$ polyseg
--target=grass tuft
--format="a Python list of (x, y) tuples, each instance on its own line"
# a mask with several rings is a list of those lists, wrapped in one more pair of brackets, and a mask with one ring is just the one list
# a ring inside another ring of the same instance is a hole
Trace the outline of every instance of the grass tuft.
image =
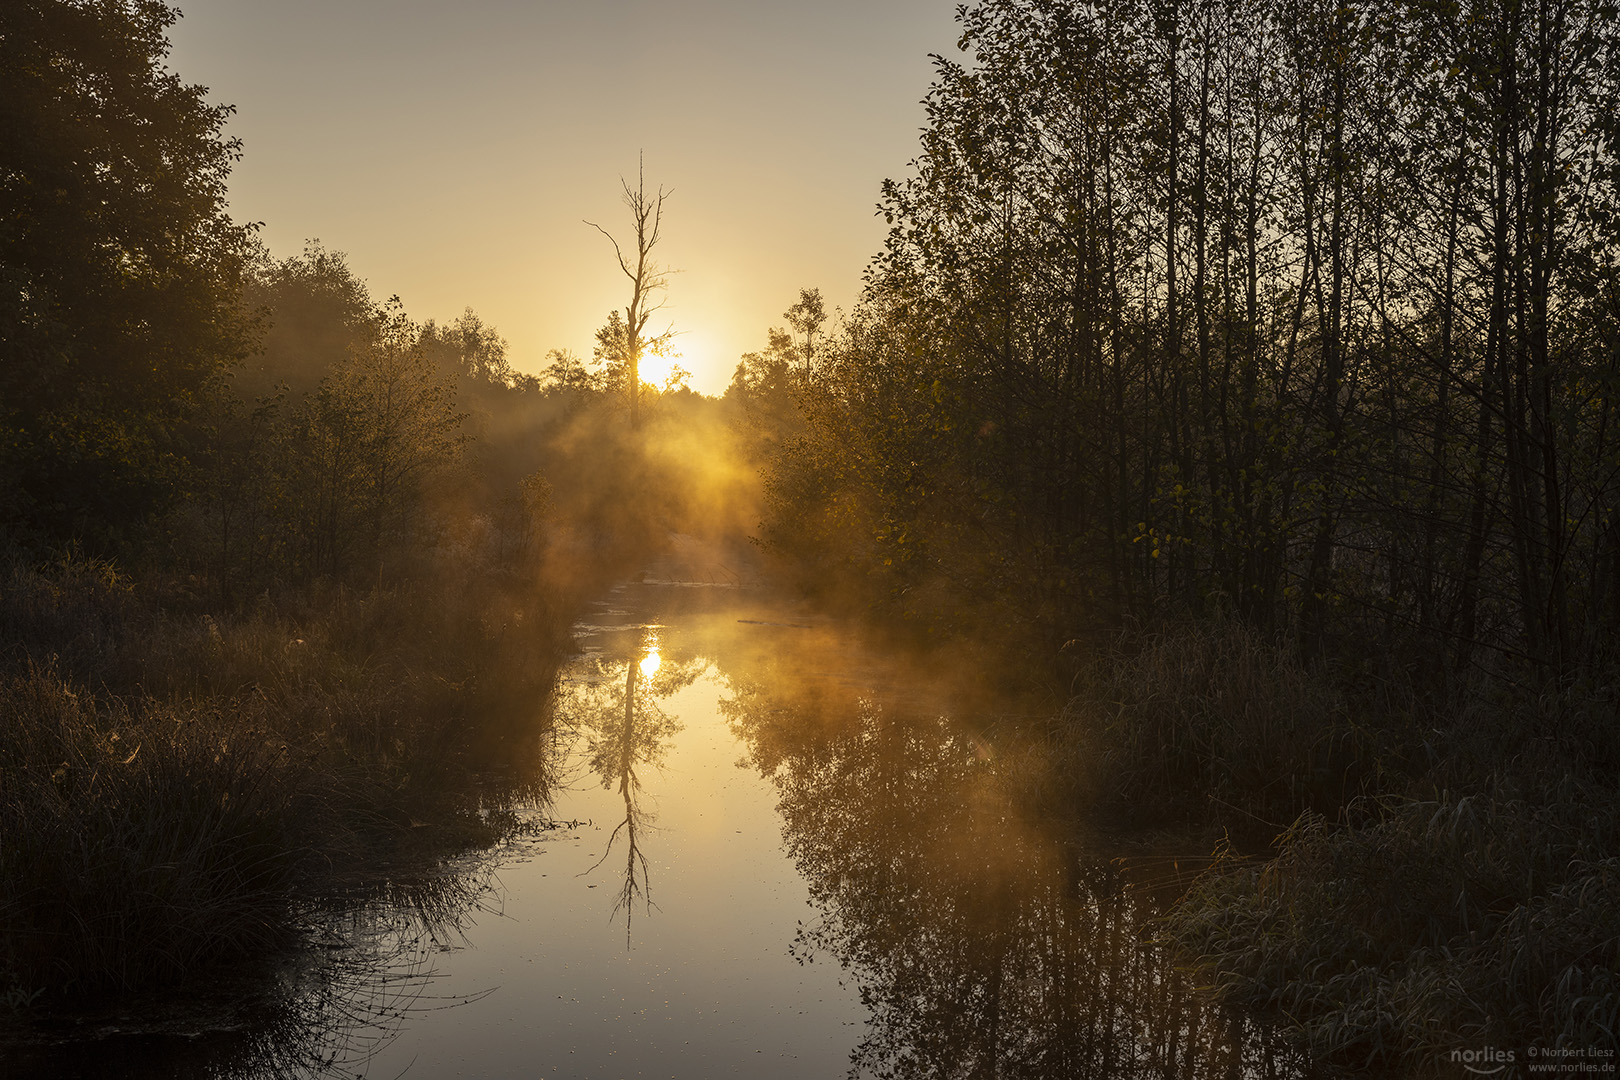
[(106, 564), (69, 559), (47, 568), (15, 567), (0, 575), (0, 1005), (12, 1012), (182, 982), (241, 959), (266, 956), (296, 939), (300, 906), (396, 871), (418, 853), (431, 859), (494, 838), (515, 807), (545, 797), (549, 766), (541, 745), (548, 691), (569, 645), (563, 605), (528, 587), (446, 571), (366, 593), (320, 583), (232, 613), (164, 610), (161, 587), (138, 588)]
[(1275, 857), (1261, 862), (1230, 860), (1207, 874), (1171, 915), (1168, 927), (1174, 938), (1200, 958), (1214, 988), (1225, 996), (1289, 1019), (1314, 1055), (1351, 1068), (1388, 1068), (1421, 1074), (1459, 1046), (1591, 1047), (1610, 1043), (1620, 1015), (1620, 850), (1620, 795), (1612, 785), (1564, 777), (1532, 802), (1503, 789), (1430, 800), (1390, 797), (1357, 803), (1346, 821), (1332, 826), (1318, 813), (1304, 813), (1279, 840)]
[(0, 761), (5, 763), (0, 811), (0, 966), (24, 992), (98, 993), (169, 982), (202, 966), (259, 951), (282, 940), (284, 893), (300, 842), (296, 809), (301, 786), (285, 756), (268, 749), (239, 716), (209, 716), (153, 703), (136, 713), (123, 701), (74, 690), (54, 670), (37, 668), (0, 681)]
[(1184, 622), (1155, 631), (1128, 634), (1081, 675), (1081, 689), (1065, 710), (1074, 771), (1085, 775), (1092, 798), (1123, 808), (1139, 821), (1236, 814), (1251, 827), (1280, 827), (1307, 808), (1331, 811), (1359, 793), (1369, 772), (1374, 735), (1354, 722), (1344, 696), (1325, 679), (1301, 665), (1286, 646), (1268, 640), (1237, 621)]

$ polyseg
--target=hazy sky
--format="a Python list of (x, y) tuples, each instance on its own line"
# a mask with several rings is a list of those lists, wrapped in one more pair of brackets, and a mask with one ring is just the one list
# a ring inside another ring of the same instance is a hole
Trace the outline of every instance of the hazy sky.
[(238, 110), (228, 129), (245, 143), (231, 186), (234, 217), (265, 223), (261, 236), (277, 256), (296, 254), (310, 237), (343, 252), (379, 301), (397, 292), (414, 318), (452, 319), (469, 305), (507, 338), (515, 367), (536, 372), (550, 348), (569, 348), (588, 359), (595, 331), (628, 292), (607, 242), (581, 221), (591, 219), (622, 235), (626, 222), (618, 185), (644, 149), (648, 182), (670, 188), (661, 258), (674, 269), (666, 312), (698, 390), (721, 391), (742, 352), (757, 349), (803, 286), (819, 286), (830, 303), (848, 307), (885, 231), (874, 211), (882, 178), (901, 175), (915, 155), (933, 52), (955, 54), (954, 0), (832, 0), (792, 4), (758, 0), (505, 0), (190, 0), (181, 0), (184, 16), (172, 32), (171, 68)]

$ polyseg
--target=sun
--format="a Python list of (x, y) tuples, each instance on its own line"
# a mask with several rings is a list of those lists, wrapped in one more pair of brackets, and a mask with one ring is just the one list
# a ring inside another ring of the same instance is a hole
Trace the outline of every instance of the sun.
[(661, 355), (648, 351), (641, 356), (638, 367), (638, 371), (641, 381), (662, 388), (668, 378), (675, 364), (679, 359), (678, 355)]
[(639, 362), (639, 376), (642, 382), (664, 389), (672, 375), (678, 369), (686, 376), (681, 382), (689, 382), (692, 374), (691, 364), (686, 355), (686, 351), (670, 346), (662, 353), (649, 350), (643, 353)]

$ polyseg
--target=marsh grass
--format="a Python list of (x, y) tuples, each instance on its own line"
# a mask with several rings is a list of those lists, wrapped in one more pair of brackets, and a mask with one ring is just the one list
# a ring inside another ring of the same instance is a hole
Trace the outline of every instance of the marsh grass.
[(1620, 823), (1614, 792), (1568, 780), (1537, 805), (1501, 795), (1445, 796), (1438, 800), (1387, 798), (1357, 810), (1369, 819), (1358, 826), (1331, 827), (1317, 814), (1305, 814), (1280, 840), (1278, 853), (1268, 861), (1215, 868), (1180, 903), (1167, 925), (1177, 941), (1197, 953), (1217, 992), (1292, 1020), (1301, 1041), (1321, 1059), (1352, 1068), (1380, 1067), (1420, 1074), (1458, 1047), (1593, 1047), (1613, 1044), (1620, 1020), (1620, 859), (1614, 856)]
[(69, 558), (47, 569), (13, 565), (0, 581), (0, 999), (13, 1012), (174, 984), (296, 944), (299, 906), (319, 897), (403, 877), (449, 853), (488, 843), (518, 820), (515, 809), (544, 800), (549, 774), (543, 744), (549, 690), (569, 646), (563, 606), (533, 587), (453, 574), (421, 574), (401, 586), (362, 592), (325, 584), (286, 594), (229, 614), (166, 609), (162, 582), (140, 589), (107, 564)]
[(1496, 673), (1454, 693), (1441, 705), (1420, 686), (1300, 664), (1289, 649), (1230, 622), (1181, 623), (1127, 636), (1082, 676), (1081, 691), (1065, 710), (1055, 750), (1087, 799), (1138, 824), (1219, 822), (1230, 832), (1213, 865), (1174, 907), (1162, 927), (1220, 994), (1280, 1020), (1317, 1061), (1354, 1070), (1428, 1076), (1458, 1047), (1613, 1046), (1620, 1026), (1620, 748), (1612, 679), (1531, 691)]
[(130, 989), (176, 979), (200, 967), (273, 947), (285, 933), (279, 907), (309, 823), (298, 811), (309, 787), (285, 755), (269, 749), (240, 716), (199, 716), (189, 708), (151, 705), (136, 713), (124, 701), (74, 690), (54, 670), (34, 668), (0, 682), (0, 760), (5, 763), (0, 815), (0, 961), (15, 983), (31, 990), (48, 988), (71, 994)]
[(1275, 831), (1306, 809), (1333, 810), (1360, 793), (1378, 768), (1379, 733), (1356, 719), (1343, 691), (1301, 665), (1287, 648), (1232, 620), (1184, 623), (1126, 633), (1082, 671), (1060, 722), (1068, 733), (1060, 752), (1083, 798), (1146, 825), (1196, 817), (1233, 818), (1243, 828)]

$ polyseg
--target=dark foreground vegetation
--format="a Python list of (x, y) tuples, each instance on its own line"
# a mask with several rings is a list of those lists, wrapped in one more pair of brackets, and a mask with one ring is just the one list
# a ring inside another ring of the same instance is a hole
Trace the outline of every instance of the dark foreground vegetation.
[(1620, 120), (1620, 18), (1606, 2), (1372, 0), (1348, 5), (1231, 0), (1135, 4), (986, 0), (961, 12), (963, 60), (939, 59), (915, 171), (883, 189), (890, 234), (856, 312), (826, 329), (804, 316), (740, 369), (733, 393), (750, 402), (774, 449), (765, 540), (809, 590), (873, 608), (925, 637), (999, 645), (1069, 701), (1046, 730), (1074, 800), (1132, 823), (1215, 820), (1230, 831), (1224, 858), (1167, 924), (1221, 992), (1284, 1016), (1322, 1062), (1430, 1073), (1455, 1049), (1612, 1046), (1620, 1025), (1620, 383)]
[[(0, 812), (6, 843), (0, 857), (7, 992), (48, 1008), (113, 992), (144, 991), (203, 975), (224, 961), (260, 962), (296, 941), (304, 907), (336, 892), (385, 883), (417, 854), (447, 850), (497, 834), (503, 819), (488, 816), (533, 796), (545, 778), (536, 746), (549, 679), (567, 645), (555, 620), (529, 597), (475, 595), (414, 583), (408, 588), (279, 595), (248, 610), (180, 613), (165, 610), (149, 585), (126, 581), (110, 564), (85, 561), (40, 571), (18, 565), (5, 583), (7, 668), (0, 690), (0, 747), (7, 774)], [(491, 601), (534, 620), (527, 633), (491, 627), (479, 607)], [(479, 789), (475, 782), (498, 748), (521, 774)]]
[(741, 464), (766, 461), (765, 546), (804, 589), (1053, 688), (1051, 716), (1030, 722), (1060, 783), (1037, 785), (1052, 805), (1137, 826), (1216, 822), (1229, 840), (1163, 927), (1222, 994), (1276, 1014), (1320, 1063), (1427, 1074), (1456, 1049), (1611, 1046), (1620, 1024), (1620, 471), (1620, 152), (1620, 15), (1601, 0), (1087, 3), (991, 0), (961, 12), (965, 61), (940, 60), (915, 174), (884, 187), (890, 237), (857, 310), (835, 321), (807, 291), (720, 402), (636, 383), (639, 315), (604, 326), (594, 365), (557, 353), (542, 379), (513, 373), (498, 334), (470, 312), (441, 325), (376, 300), (333, 251), (275, 258), (225, 215), (226, 111), (163, 70), (163, 5), (20, 0), (0, 7), (0, 720), (0, 996), (10, 1011), (175, 983), (287, 945), (303, 904), (499, 831), (509, 808), (543, 790), (544, 702), (576, 602), (676, 529), (732, 531)]
[(512, 372), (500, 336), (469, 310), (450, 323), (412, 320), (397, 297), (379, 304), (338, 254), (318, 245), (278, 260), (224, 213), (225, 182), (237, 147), (220, 133), (228, 112), (162, 68), (173, 13), (161, 5), (22, 0), (0, 9), (0, 693), (0, 1011), (15, 1018), (264, 966), (298, 942), (312, 908), (399, 883), (449, 853), (501, 835), (517, 806), (543, 798), (548, 771), (541, 745), (556, 668), (573, 648), (567, 629), (582, 602), (676, 528), (734, 529), (726, 477), (707, 468), (708, 442), (725, 438), (720, 406), (677, 386), (642, 388), (638, 430), (625, 423), (624, 335), (605, 328), (594, 366), (557, 353), (545, 381)]

